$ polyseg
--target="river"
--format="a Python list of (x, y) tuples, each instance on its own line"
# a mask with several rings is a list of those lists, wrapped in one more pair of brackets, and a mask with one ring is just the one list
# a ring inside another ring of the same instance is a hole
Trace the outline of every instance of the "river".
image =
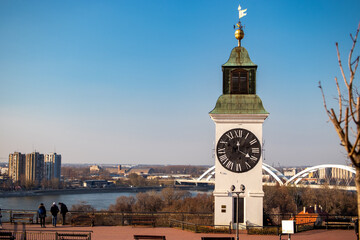
[[(83, 202), (92, 206), (97, 210), (107, 210), (111, 204), (115, 204), (117, 198), (121, 196), (136, 196), (137, 192), (96, 192), (98, 193), (66, 194), (57, 194), (47, 195), (47, 194), (32, 196), (24, 196), (8, 197), (0, 198), (0, 209), (11, 209), (32, 210), (36, 210), (39, 204), (43, 202), (47, 209), (51, 209), (50, 208), (53, 202), (62, 202), (66, 204), (70, 210), (73, 205)], [(192, 195), (196, 195), (198, 193), (211, 193), (212, 191), (189, 191)]]

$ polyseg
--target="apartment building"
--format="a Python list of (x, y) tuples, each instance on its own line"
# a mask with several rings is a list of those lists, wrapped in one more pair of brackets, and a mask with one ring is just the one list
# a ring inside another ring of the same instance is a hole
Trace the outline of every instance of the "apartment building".
[(44, 176), (46, 180), (51, 180), (56, 179), (60, 180), (61, 172), (61, 155), (56, 153), (50, 153), (52, 154), (47, 154), (45, 155), (44, 170)]
[(40, 183), (42, 180), (44, 176), (44, 154), (41, 154), (37, 152), (32, 152), (34, 153), (26, 154), (25, 167), (25, 177), (26, 181), (30, 181)]
[(13, 182), (15, 182), (19, 181), (25, 177), (25, 154), (21, 154), (20, 152), (15, 152), (9, 154), (8, 176), (12, 179)]

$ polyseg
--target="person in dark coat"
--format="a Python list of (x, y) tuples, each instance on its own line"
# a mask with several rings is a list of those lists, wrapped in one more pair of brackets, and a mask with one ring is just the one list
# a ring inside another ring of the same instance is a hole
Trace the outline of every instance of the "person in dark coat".
[(40, 222), (41, 227), (45, 227), (43, 228), (47, 227), (45, 225), (46, 212), (46, 209), (43, 203), (40, 203), (39, 207), (38, 208), (38, 213), (40, 221)]
[(62, 225), (65, 225), (66, 223), (66, 214), (68, 211), (68, 210), (67, 206), (63, 203), (59, 202), (58, 204), (60, 208), (60, 213), (62, 216)]
[(52, 215), (52, 224), (55, 228), (56, 227), (57, 221), (57, 215), (59, 211), (59, 209), (55, 202), (53, 202), (53, 204), (50, 209), (50, 211)]

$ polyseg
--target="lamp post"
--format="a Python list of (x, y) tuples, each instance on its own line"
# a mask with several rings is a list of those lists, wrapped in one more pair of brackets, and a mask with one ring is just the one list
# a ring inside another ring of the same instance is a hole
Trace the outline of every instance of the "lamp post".
[(230, 188), (232, 194), (236, 194), (237, 198), (236, 213), (235, 217), (236, 219), (236, 240), (239, 240), (239, 209), (239, 196), (240, 194), (245, 192), (245, 187), (242, 183), (240, 186), (240, 188), (237, 192), (235, 187), (233, 184)]

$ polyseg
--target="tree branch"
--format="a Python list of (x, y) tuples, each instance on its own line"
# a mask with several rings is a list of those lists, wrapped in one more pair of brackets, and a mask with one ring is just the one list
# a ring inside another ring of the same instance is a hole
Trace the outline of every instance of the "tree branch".
[(348, 132), (349, 128), (349, 108), (346, 108), (345, 113), (345, 117), (344, 122), (345, 122), (344, 126), (345, 134), (344, 138), (345, 142), (345, 149), (346, 147), (348, 154), (351, 150), (351, 148), (349, 146), (349, 136)]
[(338, 49), (338, 44), (336, 41), (336, 46), (337, 52), (338, 62), (341, 72), (344, 82), (347, 88), (348, 89), (349, 89), (349, 85), (346, 78), (342, 65), (340, 54), (339, 47)]
[(359, 63), (359, 55), (353, 62), (352, 64), (351, 62), (351, 66), (355, 64), (356, 63), (354, 70), (354, 77)]
[(338, 99), (339, 105), (339, 122), (343, 121), (342, 120), (342, 96), (339, 84), (337, 79), (335, 76), (335, 80), (337, 88), (339, 100)]
[[(342, 144), (346, 150), (351, 161), (357, 168), (360, 168), (360, 96), (357, 90), (354, 86), (355, 74), (359, 65), (360, 60), (360, 56), (357, 56), (355, 60), (352, 60), (360, 29), (360, 23), (359, 24), (355, 36), (349, 34), (353, 42), (348, 59), (348, 67), (351, 74), (347, 77), (345, 74), (341, 59), (338, 42), (336, 43), (337, 57), (339, 66), (343, 80), (347, 90), (347, 94), (342, 93), (342, 90), (339, 83), (338, 78), (335, 78), (335, 82), (338, 95), (339, 112), (336, 114), (333, 108), (328, 109), (324, 92), (320, 82), (319, 83), (319, 87), (321, 91), (326, 112), (336, 131)], [(345, 108), (345, 112), (343, 113), (344, 108)]]
[(354, 39), (350, 33), (350, 35), (352, 39), (353, 43), (351, 50), (350, 50), (348, 62), (351, 75), (354, 75), (354, 72), (351, 65), (352, 65), (351, 63), (352, 55), (356, 45), (358, 35), (360, 28), (360, 21), (359, 23), (356, 34), (355, 33), (355, 37)]
[(356, 148), (358, 145), (360, 137), (360, 131), (357, 135), (354, 145), (352, 146), (351, 153), (350, 151), (348, 155), (349, 157), (355, 153), (356, 149)]
[(321, 81), (319, 81), (319, 83), (318, 87), (320, 88), (322, 95), (324, 107), (328, 116), (330, 119), (331, 121), (332, 117), (331, 114), (327, 107), (326, 100), (323, 90), (321, 83)]

